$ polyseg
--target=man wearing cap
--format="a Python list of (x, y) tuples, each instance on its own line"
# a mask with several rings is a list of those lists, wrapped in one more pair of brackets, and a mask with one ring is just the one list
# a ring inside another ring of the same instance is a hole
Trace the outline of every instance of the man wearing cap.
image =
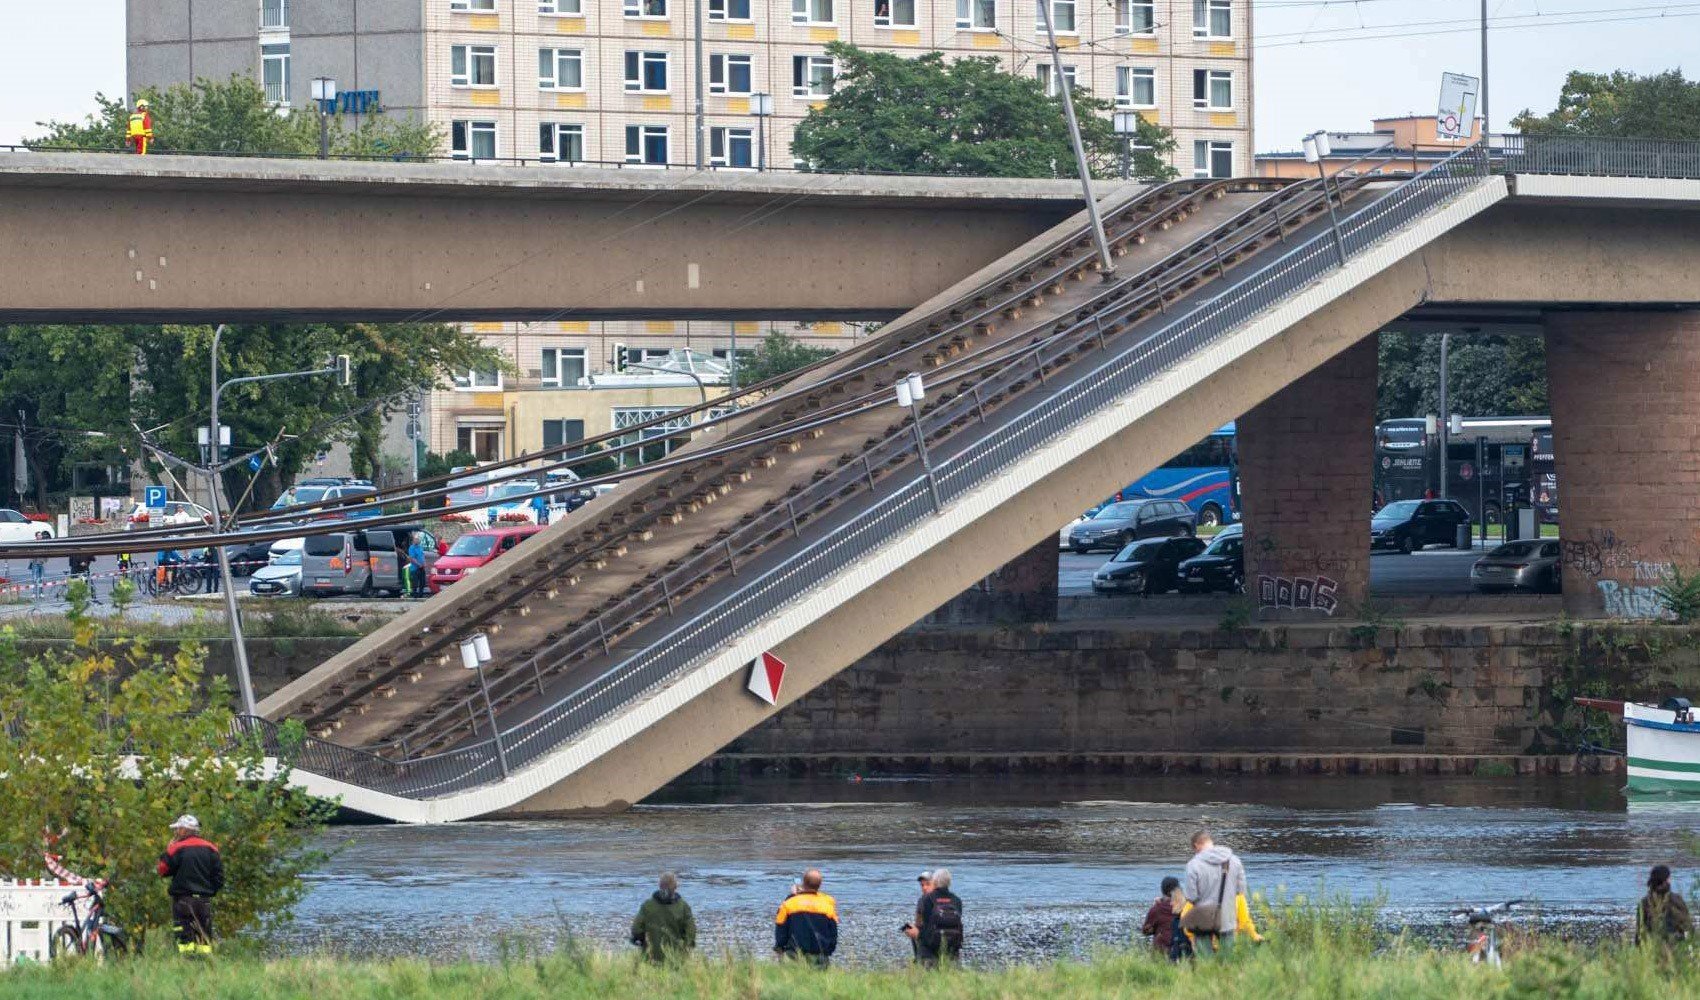
[(922, 906), (926, 897), (934, 888), (932, 870), (922, 870), (917, 877), (921, 896), (916, 907), (916, 913), (914, 922), (903, 925), (903, 932), (911, 941), (914, 957), (918, 962), (921, 957), (921, 950), (919, 940)]
[(194, 815), (184, 814), (172, 823), (173, 840), (158, 861), (157, 870), (160, 876), (171, 879), (168, 892), (172, 900), (173, 919), (176, 926), (179, 954), (206, 955), (212, 952), (212, 914), (210, 902), (223, 888), (224, 880), (222, 861), (217, 847), (200, 837), (200, 823)]

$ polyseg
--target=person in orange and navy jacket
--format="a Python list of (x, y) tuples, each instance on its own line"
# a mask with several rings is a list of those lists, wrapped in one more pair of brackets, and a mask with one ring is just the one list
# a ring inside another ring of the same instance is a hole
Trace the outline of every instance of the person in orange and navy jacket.
[(172, 823), (173, 840), (160, 858), (157, 867), (158, 875), (171, 879), (168, 891), (171, 898), (173, 918), (177, 931), (177, 946), (180, 954), (211, 954), (213, 931), (211, 901), (224, 887), (224, 874), (219, 848), (200, 837), (200, 824), (196, 816), (185, 814)]
[(775, 951), (783, 955), (800, 957), (814, 965), (824, 968), (828, 965), (837, 943), (838, 920), (835, 899), (822, 891), (823, 877), (819, 870), (811, 869), (804, 874), (800, 890), (786, 899), (777, 912), (775, 934)]

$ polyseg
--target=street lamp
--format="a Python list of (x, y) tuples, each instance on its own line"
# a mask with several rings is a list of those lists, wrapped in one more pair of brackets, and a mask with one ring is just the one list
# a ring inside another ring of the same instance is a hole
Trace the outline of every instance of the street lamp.
[(1334, 201), (1330, 189), (1325, 161), (1332, 153), (1331, 142), (1325, 129), (1306, 136), (1303, 141), (1304, 154), (1306, 161), (1317, 165), (1322, 184), (1325, 201), (1328, 207), (1334, 240), (1340, 265), (1344, 267), (1346, 263), (1346, 255)]
[(496, 720), (483, 666), (493, 658), (487, 634), (479, 632), (461, 641), (459, 647), (463, 668), (477, 671), (494, 743), (497, 751), (499, 767), (504, 778), (509, 775), (509, 765)]
[(925, 398), (924, 380), (919, 374), (911, 373), (895, 384), (895, 398), (897, 405), (910, 411), (915, 439), (926, 476), (935, 513), (940, 513), (942, 506), (934, 473), (921, 425), (920, 414), (920, 404)]
[(333, 112), (337, 96), (337, 85), (334, 79), (319, 76), (312, 81), (311, 98), (318, 105), (320, 118), (320, 159), (328, 158), (329, 148), (329, 132), (328, 128), (329, 116)]
[(772, 95), (764, 91), (750, 95), (749, 113), (757, 118), (758, 142), (758, 172), (764, 171), (766, 158), (765, 122), (773, 113), (774, 108)]
[(1138, 113), (1131, 111), (1115, 111), (1113, 115), (1113, 130), (1122, 141), (1122, 151), (1120, 169), (1120, 178), (1125, 181), (1130, 178), (1133, 141), (1138, 131)]

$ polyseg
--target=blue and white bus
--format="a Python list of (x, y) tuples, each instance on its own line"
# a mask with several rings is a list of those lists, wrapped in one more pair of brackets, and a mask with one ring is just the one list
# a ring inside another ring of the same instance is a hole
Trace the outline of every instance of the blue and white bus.
[(1235, 423), (1229, 423), (1201, 441), (1126, 487), (1116, 495), (1117, 500), (1153, 498), (1182, 501), (1197, 514), (1199, 525), (1212, 527), (1239, 521), (1237, 453), (1235, 443)]

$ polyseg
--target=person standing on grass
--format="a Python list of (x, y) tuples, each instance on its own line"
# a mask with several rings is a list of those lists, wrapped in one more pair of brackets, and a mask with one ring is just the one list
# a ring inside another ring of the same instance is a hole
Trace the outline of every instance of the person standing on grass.
[[(1169, 956), (1177, 929), (1177, 900), (1181, 880), (1173, 876), (1167, 876), (1161, 882), (1160, 895), (1150, 908), (1142, 924), (1141, 933), (1150, 938), (1153, 948), (1160, 954)], [(1184, 906), (1184, 897), (1178, 902)]]
[(1237, 896), (1248, 893), (1243, 865), (1230, 849), (1215, 845), (1210, 831), (1201, 829), (1193, 835), (1191, 843), (1195, 853), (1186, 866), (1182, 886), (1183, 893), (1190, 906), (1183, 915), (1182, 927), (1193, 934), (1197, 951), (1204, 954), (1227, 950), (1232, 947), (1237, 926)]
[(177, 946), (179, 954), (206, 955), (212, 953), (213, 921), (211, 902), (224, 887), (224, 874), (221, 856), (216, 846), (200, 837), (200, 823), (194, 815), (184, 814), (172, 823), (173, 840), (157, 862), (158, 875), (170, 879), (168, 892), (172, 901), (172, 911), (177, 933)]
[(1637, 910), (1635, 941), (1639, 944), (1654, 941), (1670, 944), (1685, 940), (1693, 934), (1693, 921), (1689, 908), (1682, 896), (1671, 889), (1671, 869), (1662, 863), (1652, 869), (1647, 882), (1648, 890)]
[(775, 922), (775, 952), (785, 956), (799, 957), (817, 967), (826, 969), (836, 948), (838, 932), (838, 918), (835, 899), (822, 891), (823, 875), (818, 869), (809, 869), (803, 876), (801, 890), (789, 896), (779, 908)]
[(681, 960), (696, 947), (697, 928), (691, 908), (678, 893), (678, 878), (673, 872), (663, 872), (659, 877), (657, 890), (642, 905), (631, 927), (630, 941), (642, 950), (649, 961), (658, 963)]
[(938, 967), (941, 958), (952, 964), (959, 960), (964, 938), (963, 909), (962, 900), (951, 891), (952, 877), (949, 869), (939, 868), (933, 872), (933, 889), (922, 898), (919, 917), (920, 923), (918, 942), (921, 965), (931, 968)]

